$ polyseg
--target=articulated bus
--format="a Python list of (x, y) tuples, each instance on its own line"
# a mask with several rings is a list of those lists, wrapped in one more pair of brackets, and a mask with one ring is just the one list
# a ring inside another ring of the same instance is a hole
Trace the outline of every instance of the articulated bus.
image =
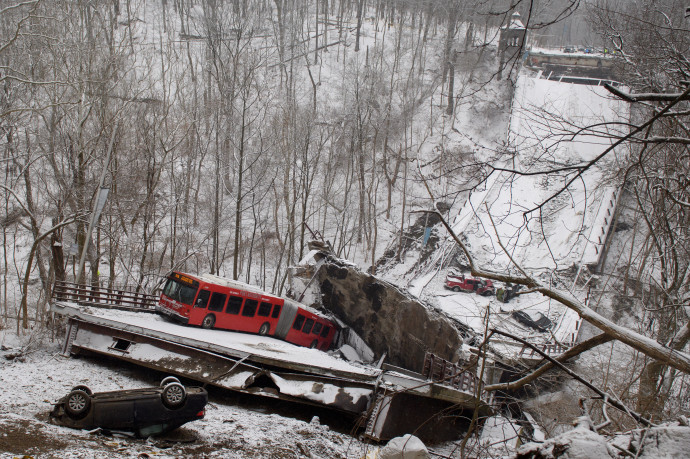
[(298, 302), (269, 294), (253, 286), (240, 282), (208, 274), (196, 276), (173, 271), (168, 277), (157, 307), (157, 311), (187, 325), (194, 325), (209, 329), (215, 328), (245, 332), (275, 337), (297, 345), (325, 350), (329, 349), (337, 333), (336, 325), (311, 308)]

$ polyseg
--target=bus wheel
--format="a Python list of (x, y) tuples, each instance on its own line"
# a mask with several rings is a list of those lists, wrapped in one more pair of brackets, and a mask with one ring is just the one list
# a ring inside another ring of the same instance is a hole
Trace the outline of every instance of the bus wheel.
[(209, 314), (203, 320), (201, 326), (206, 329), (212, 329), (215, 323), (215, 318), (214, 316)]
[(312, 344), (311, 342), (310, 348), (315, 349), (313, 348), (317, 348), (318, 342), (317, 340), (313, 340)]
[(262, 325), (259, 330), (258, 334), (263, 336), (267, 335), (270, 329), (270, 324), (267, 322), (263, 324)]

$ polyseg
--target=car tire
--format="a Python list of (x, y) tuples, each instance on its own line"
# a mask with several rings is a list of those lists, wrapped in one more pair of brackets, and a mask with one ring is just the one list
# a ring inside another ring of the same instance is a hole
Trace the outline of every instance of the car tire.
[(210, 314), (205, 317), (204, 318), (201, 324), (201, 327), (207, 329), (211, 329), (214, 327), (215, 323), (215, 316), (214, 316)]
[(90, 397), (92, 394), (92, 392), (90, 388), (84, 385), (79, 385), (72, 388), (71, 391), (81, 390), (88, 394)]
[(451, 289), (455, 292), (460, 292), (461, 289), (457, 286), (456, 286)]
[(258, 332), (258, 334), (264, 336), (268, 334), (270, 330), (270, 325), (268, 322), (264, 322), (266, 323), (262, 324)]
[(180, 380), (177, 378), (173, 376), (167, 376), (161, 381), (160, 386), (161, 387), (163, 388), (164, 387), (168, 384), (172, 382), (180, 383)]
[(310, 343), (310, 348), (313, 349), (317, 348), (318, 344), (318, 340), (313, 340), (311, 344)]
[(179, 408), (184, 405), (186, 398), (186, 389), (181, 383), (177, 382), (169, 382), (163, 389), (161, 396), (163, 404), (170, 409), (175, 409)]
[(80, 419), (86, 416), (90, 408), (91, 402), (91, 396), (86, 391), (79, 389), (70, 392), (66, 398), (63, 406), (66, 413), (71, 417), (75, 419)]

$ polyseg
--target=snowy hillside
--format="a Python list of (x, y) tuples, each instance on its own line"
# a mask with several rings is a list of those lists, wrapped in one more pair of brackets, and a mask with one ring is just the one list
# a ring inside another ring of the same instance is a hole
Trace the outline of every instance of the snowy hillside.
[[(480, 263), (490, 263), (494, 268), (511, 269), (510, 258), (522, 268), (536, 272), (566, 269), (583, 264), (595, 263), (611, 221), (612, 201), (619, 186), (618, 179), (610, 174), (613, 169), (610, 159), (597, 164), (579, 176), (567, 167), (580, 166), (593, 160), (613, 144), (611, 139), (597, 136), (596, 131), (573, 138), (577, 126), (607, 123), (626, 123), (629, 118), (628, 104), (614, 97), (601, 86), (571, 84), (543, 79), (529, 71), (523, 71), (517, 80), (510, 127), (509, 144), (512, 153), (493, 165), (495, 169), (481, 189), (475, 191), (453, 222), (453, 230), (467, 238), (468, 243)], [(548, 174), (537, 174), (551, 170), (558, 171)], [(568, 191), (559, 192), (570, 183)]]
[[(528, 344), (501, 338), (488, 343), (496, 372), (487, 371), (476, 387), (514, 376), (542, 360), (533, 347), (555, 355), (599, 333), (621, 340), (636, 334), (638, 347), (616, 343), (586, 355), (578, 372), (653, 418), (688, 414), (690, 256), (687, 115), (687, 25), (682, 15), (657, 2), (578, 2), (563, 2), (353, 1), (328, 2), (159, 0), (84, 2), (17, 1), (0, 8), (0, 146), (4, 171), (0, 216), (3, 262), (0, 266), (0, 406), (0, 455), (93, 456), (326, 457), (363, 458), (371, 448), (359, 441), (359, 420), (311, 421), (315, 412), (273, 406), (213, 392), (207, 418), (189, 426), (198, 442), (186, 445), (101, 437), (48, 424), (46, 414), (52, 403), (80, 382), (101, 390), (157, 385), (161, 375), (93, 357), (70, 359), (59, 355), (64, 325), (48, 307), (56, 280), (89, 284), (95, 289), (127, 285), (138, 291), (155, 292), (170, 270), (218, 275), (249, 283), (275, 295), (298, 296), (293, 277), (313, 240), (375, 284), (381, 278), (421, 310), (452, 324), (452, 341), (431, 326), (422, 331), (453, 348), (453, 366), (480, 355), (481, 336), (493, 327), (526, 339)], [(540, 292), (497, 281), (480, 296), (466, 259), (441, 224), (428, 222), (435, 205), (478, 263), (496, 273), (526, 273), (543, 286), (562, 290), (592, 317), (605, 317), (618, 331), (587, 325), (578, 313)], [(371, 374), (380, 371), (253, 336), (239, 335), (243, 352)], [(595, 83), (596, 63), (580, 81), (576, 74), (595, 55), (605, 60), (606, 71), (627, 71), (632, 91), (665, 91), (641, 100), (616, 96)], [(571, 388), (533, 400), (539, 423), (565, 425), (577, 414), (577, 391)], [(563, 42), (561, 52), (540, 47), (541, 59), (526, 59), (532, 45), (575, 39), (584, 51)], [(534, 419), (520, 412), (523, 399), (508, 399), (503, 407), (531, 429)], [(496, 418), (487, 436), (517, 434), (517, 424)], [(522, 18), (520, 39), (500, 40), (513, 13)], [(110, 311), (98, 319), (144, 327), (132, 316)], [(568, 26), (601, 23), (603, 36), (594, 39)], [(538, 65), (567, 68), (568, 82), (539, 73)], [(450, 273), (471, 287), (454, 291), (445, 284)], [(506, 47), (518, 58), (499, 69)], [(390, 319), (371, 307), (372, 325)], [(320, 292), (304, 298), (312, 307), (321, 306)], [(157, 319), (149, 321), (163, 335), (170, 324)], [(616, 52), (589, 53), (602, 42)], [(197, 329), (186, 328), (183, 337), (194, 342)], [(425, 358), (425, 343), (420, 338), (414, 348)], [(615, 139), (635, 134), (614, 150)], [(383, 355), (372, 355), (367, 361), (386, 363)], [(614, 428), (632, 428), (627, 417)], [(648, 125), (666, 103), (669, 110)], [(454, 456), (453, 446), (440, 454)]]
[[(575, 126), (605, 123), (625, 123), (629, 116), (628, 105), (613, 97), (603, 87), (546, 80), (531, 70), (523, 69), (517, 78), (507, 136), (507, 149), (490, 163), (488, 178), (473, 189), (458, 211), (451, 209), (452, 230), (463, 239), (478, 264), (498, 271), (515, 272), (518, 266), (537, 276), (550, 276), (554, 271), (563, 273), (563, 279), (552, 280), (563, 288), (571, 289), (580, 270), (588, 265), (596, 266), (603, 251), (607, 235), (611, 228), (620, 185), (619, 179), (611, 174), (617, 157), (615, 153), (578, 176), (575, 167), (586, 164), (611, 147), (613, 141), (595, 131), (574, 137)], [(442, 228), (437, 228), (441, 241), (438, 248), (421, 267), (413, 252), (407, 254), (406, 262), (388, 269), (383, 277), (407, 286), (412, 293), (434, 304), (448, 315), (468, 325), (478, 333), (483, 333), (488, 318), (490, 325), (525, 337), (535, 344), (559, 343), (572, 345), (576, 340), (580, 322), (577, 314), (562, 305), (539, 294), (523, 294), (504, 304), (494, 298), (464, 293), (453, 293), (444, 288), (444, 281), (457, 246)], [(513, 311), (522, 311), (532, 315), (543, 314), (552, 322), (553, 328), (546, 334), (515, 321)], [(508, 356), (522, 355), (523, 348), (505, 344), (496, 349)], [(586, 291), (572, 291), (584, 300)]]

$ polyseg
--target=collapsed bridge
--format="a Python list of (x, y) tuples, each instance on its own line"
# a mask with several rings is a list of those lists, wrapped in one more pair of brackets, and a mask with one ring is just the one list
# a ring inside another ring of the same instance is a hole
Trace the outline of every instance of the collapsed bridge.
[(132, 300), (132, 293), (70, 284), (61, 284), (50, 307), (53, 312), (67, 319), (63, 354), (87, 354), (106, 356), (233, 391), (337, 410), (362, 419), (366, 436), (375, 440), (382, 440), (412, 432), (428, 441), (439, 441), (456, 437), (464, 424), (459, 419), (438, 416), (450, 409), (460, 412), (478, 410), (484, 414), (491, 411), (490, 401), (482, 397), (482, 386), (474, 371), (464, 371), (458, 366), (446, 365), (442, 359), (430, 360), (424, 371), (431, 379), (420, 374), (385, 364), (371, 365), (351, 363), (319, 350), (306, 348), (268, 337), (228, 331), (200, 329), (169, 322), (153, 312), (151, 296), (145, 296), (140, 300)]

